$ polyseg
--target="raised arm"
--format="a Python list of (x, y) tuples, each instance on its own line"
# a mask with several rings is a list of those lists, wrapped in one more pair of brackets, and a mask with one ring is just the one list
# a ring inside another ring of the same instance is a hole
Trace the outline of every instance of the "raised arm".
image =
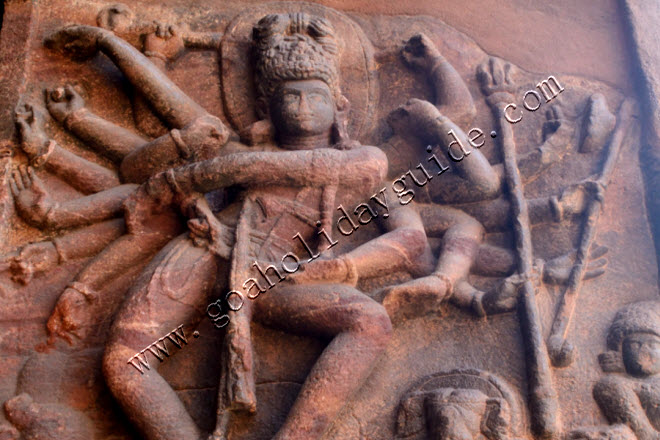
[(149, 102), (153, 109), (169, 124), (175, 128), (182, 128), (197, 118), (206, 115), (206, 111), (187, 95), (157, 67), (135, 48), (128, 43), (107, 30), (91, 26), (77, 25), (60, 29), (46, 39), (46, 45), (50, 48), (78, 57), (92, 56), (99, 50), (110, 58), (129, 81)]
[(460, 126), (465, 126), (471, 122), (476, 115), (476, 111), (472, 97), (465, 83), (453, 66), (442, 56), (432, 41), (425, 34), (417, 34), (409, 39), (402, 51), (402, 55), (407, 64), (414, 69), (424, 72), (430, 80), (435, 92), (435, 105), (442, 115), (449, 117)]
[(65, 86), (46, 90), (45, 93), (46, 105), (53, 118), (63, 124), (65, 128), (84, 141), (102, 155), (118, 163), (129, 153), (147, 143), (148, 140), (126, 129), (96, 115), (86, 108), (84, 100), (69, 84)]
[(453, 203), (481, 200), (494, 197), (500, 190), (500, 178), (483, 154), (477, 149), (471, 148), (466, 135), (457, 125), (443, 115), (429, 102), (417, 99), (411, 99), (404, 105), (398, 108), (389, 115), (388, 122), (396, 133), (404, 139), (414, 137), (429, 145), (439, 145), (441, 151), (448, 153), (456, 159), (453, 163), (453, 180), (450, 174), (443, 176), (443, 185), (435, 185), (431, 187), (434, 192), (439, 191), (443, 197), (443, 201)]

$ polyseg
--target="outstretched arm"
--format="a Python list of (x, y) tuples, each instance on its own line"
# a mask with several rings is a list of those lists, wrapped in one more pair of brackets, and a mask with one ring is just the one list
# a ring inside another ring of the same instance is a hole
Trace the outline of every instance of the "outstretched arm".
[(86, 108), (84, 100), (69, 84), (65, 86), (52, 89), (46, 89), (45, 93), (46, 105), (51, 115), (66, 128), (93, 148), (102, 155), (114, 161), (119, 162), (128, 154), (135, 149), (147, 143), (147, 140), (138, 135), (96, 115)]
[(71, 260), (93, 256), (102, 251), (106, 246), (125, 232), (124, 219), (113, 219), (75, 230), (48, 241), (27, 244), (18, 250), (0, 258), (0, 268), (4, 262), (8, 266), (13, 281), (23, 284), (28, 284), (36, 274), (45, 272), (57, 266)]
[(249, 152), (233, 153), (201, 162), (188, 165), (161, 173), (150, 179), (144, 186), (144, 190), (151, 198), (156, 199), (162, 204), (168, 204), (174, 201), (175, 196), (194, 192), (205, 193), (218, 189), (237, 185), (242, 186), (260, 186), (269, 185), (322, 187), (329, 185), (340, 185), (352, 188), (374, 189), (386, 178), (387, 166), (387, 157), (378, 147), (361, 147), (345, 151), (323, 148), (307, 150), (272, 152)]

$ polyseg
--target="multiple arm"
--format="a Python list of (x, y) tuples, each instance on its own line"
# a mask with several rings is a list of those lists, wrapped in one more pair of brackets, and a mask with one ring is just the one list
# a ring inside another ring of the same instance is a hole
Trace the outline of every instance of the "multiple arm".
[(120, 184), (117, 174), (113, 171), (75, 155), (62, 148), (54, 141), (48, 138), (44, 130), (45, 121), (43, 113), (36, 107), (29, 104), (21, 103), (16, 107), (15, 114), (22, 149), (26, 154), (31, 164), (35, 167), (44, 167), (83, 193), (92, 193), (108, 189)]
[(86, 108), (84, 100), (69, 84), (65, 86), (46, 90), (46, 105), (51, 115), (67, 129), (84, 141), (102, 155), (119, 163), (128, 153), (148, 142), (146, 139), (124, 128), (99, 117)]
[(153, 108), (167, 123), (176, 128), (181, 128), (198, 118), (207, 115), (206, 111), (187, 95), (163, 72), (141, 53), (131, 45), (107, 30), (91, 26), (78, 25), (65, 28), (58, 31), (46, 40), (46, 45), (51, 48), (65, 52), (69, 52), (74, 47), (77, 52), (73, 55), (92, 55), (100, 51), (110, 58), (139, 92), (147, 99)]

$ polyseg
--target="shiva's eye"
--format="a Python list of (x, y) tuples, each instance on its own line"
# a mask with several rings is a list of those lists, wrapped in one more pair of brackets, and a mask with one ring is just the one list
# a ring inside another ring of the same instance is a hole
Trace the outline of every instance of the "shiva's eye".
[(298, 104), (300, 98), (298, 95), (288, 94), (283, 96), (283, 103), (286, 105)]
[(308, 98), (311, 101), (309, 102), (320, 103), (326, 103), (326, 98), (324, 95), (317, 93), (311, 93)]

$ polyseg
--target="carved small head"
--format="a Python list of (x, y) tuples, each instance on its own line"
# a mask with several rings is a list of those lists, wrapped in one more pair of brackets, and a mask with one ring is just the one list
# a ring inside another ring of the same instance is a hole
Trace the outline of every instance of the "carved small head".
[(509, 438), (509, 406), (505, 399), (497, 398), (492, 398), (477, 390), (467, 389), (440, 389), (425, 397), (425, 409), (430, 438), (434, 440), (504, 440)]
[(648, 377), (660, 373), (660, 301), (647, 301), (632, 304), (625, 307), (618, 312), (610, 328), (608, 339), (608, 347), (621, 353), (626, 372), (634, 377)]
[(346, 139), (345, 118), (349, 103), (340, 91), (337, 65), (338, 47), (334, 30), (326, 19), (300, 14), (273, 14), (263, 17), (252, 31), (256, 58), (257, 115), (262, 119), (270, 119), (275, 128), (276, 135), (281, 138), (300, 138), (320, 136), (332, 137), (332, 143), (338, 143)]

